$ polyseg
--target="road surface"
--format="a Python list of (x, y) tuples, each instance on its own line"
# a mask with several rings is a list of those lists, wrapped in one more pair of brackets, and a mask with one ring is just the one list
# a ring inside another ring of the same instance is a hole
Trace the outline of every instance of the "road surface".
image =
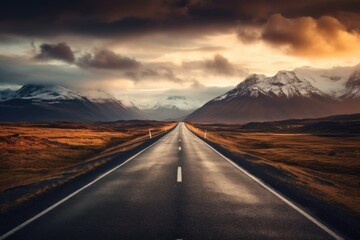
[(6, 239), (130, 239), (182, 239), (186, 240), (207, 239), (332, 239), (337, 235), (332, 235), (316, 224), (316, 220), (312, 221), (286, 202), (225, 159), (196, 137), (182, 123), (151, 147), (100, 179), (88, 185), (49, 210), (33, 218), (10, 233)]

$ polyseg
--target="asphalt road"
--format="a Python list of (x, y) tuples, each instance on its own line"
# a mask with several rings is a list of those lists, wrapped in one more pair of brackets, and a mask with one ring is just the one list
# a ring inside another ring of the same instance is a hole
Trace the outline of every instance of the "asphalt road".
[(13, 231), (6, 239), (130, 239), (207, 239), (330, 239), (335, 238), (320, 227), (289, 204), (222, 157), (203, 142), (194, 136), (182, 123), (151, 147), (100, 179), (90, 184), (62, 202)]

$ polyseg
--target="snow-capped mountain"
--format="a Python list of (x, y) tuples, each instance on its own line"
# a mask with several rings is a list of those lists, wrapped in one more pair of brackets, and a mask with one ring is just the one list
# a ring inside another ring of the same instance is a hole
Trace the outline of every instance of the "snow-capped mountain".
[(170, 96), (159, 99), (152, 107), (148, 107), (142, 110), (146, 113), (149, 119), (160, 120), (179, 119), (183, 118), (191, 113), (201, 106), (196, 100), (189, 99), (184, 96)]
[(346, 94), (346, 85), (349, 80), (354, 73), (360, 70), (360, 64), (355, 66), (349, 67), (334, 67), (330, 69), (320, 69), (307, 67), (297, 68), (293, 70), (301, 80), (305, 80), (309, 81), (312, 85), (320, 90), (324, 93), (330, 95), (334, 98), (339, 98), (345, 94)]
[(112, 95), (105, 91), (98, 89), (96, 90), (92, 90), (82, 91), (82, 94), (86, 96), (88, 99), (94, 102), (102, 103), (111, 102), (117, 102), (122, 105), (124, 106), (125, 105), (121, 101), (117, 99)]
[(155, 109), (157, 108), (161, 108), (176, 109), (184, 111), (192, 111), (198, 108), (199, 106), (196, 101), (191, 100), (184, 96), (169, 96), (157, 102), (153, 108)]
[(12, 93), (7, 95), (7, 98), (2, 99), (5, 100), (14, 99), (31, 100), (34, 102), (45, 102), (49, 104), (54, 104), (66, 100), (85, 100), (86, 97), (77, 92), (68, 89), (60, 86), (52, 85), (43, 85), (29, 84), (25, 85), (17, 91), (12, 91)]
[(125, 96), (120, 96), (122, 97), (118, 100), (120, 100), (124, 106), (129, 107), (127, 108), (138, 109), (136, 110), (143, 109), (137, 104), (136, 104), (134, 99), (131, 97), (127, 95), (123, 95)]
[(289, 71), (279, 71), (275, 76), (271, 77), (267, 77), (264, 75), (259, 75), (255, 74), (251, 75), (238, 85), (232, 90), (227, 93), (216, 98), (211, 101), (218, 101), (223, 100), (228, 101), (236, 97), (245, 96), (258, 97), (259, 95), (263, 95), (271, 97), (285, 97), (289, 98), (297, 96), (303, 96), (310, 97), (316, 95), (325, 95), (320, 90), (312, 86), (310, 82), (306, 80), (301, 80), (298, 78), (296, 73)]
[(152, 99), (136, 99), (130, 96), (125, 95), (120, 97), (121, 101), (126, 107), (139, 111), (143, 114), (144, 118), (154, 120), (181, 120), (192, 112), (199, 108), (204, 102), (200, 100), (184, 96), (174, 95), (160, 97), (156, 100)]
[(355, 71), (354, 71), (345, 85), (345, 91), (343, 95), (339, 98), (345, 99), (360, 98), (360, 69)]
[(60, 86), (52, 85), (45, 85), (27, 84), (16, 91), (8, 90), (0, 91), (0, 121), (109, 121), (140, 118), (139, 113), (127, 108), (119, 101), (110, 95), (103, 92), (91, 93), (83, 93)]
[(295, 118), (320, 117), (334, 114), (355, 113), (360, 112), (360, 65), (352, 67), (347, 67), (327, 69), (298, 68), (292, 71), (279, 71), (275, 76), (269, 77), (262, 75), (253, 74), (248, 77), (233, 89), (224, 94), (217, 97), (210, 101), (190, 115), (186, 120), (192, 121), (215, 122), (238, 122), (261, 121), (268, 121)]
[(16, 92), (16, 91), (9, 89), (3, 89), (5, 90), (0, 90), (0, 101), (3, 101), (8, 99), (12, 97)]

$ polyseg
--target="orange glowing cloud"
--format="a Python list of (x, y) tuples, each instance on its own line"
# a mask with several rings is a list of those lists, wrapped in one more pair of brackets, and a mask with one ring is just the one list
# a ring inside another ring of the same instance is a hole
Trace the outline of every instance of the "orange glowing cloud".
[(354, 56), (360, 54), (360, 35), (355, 31), (350, 31), (340, 22), (336, 18), (328, 16), (323, 16), (318, 19), (315, 19), (311, 17), (301, 17), (292, 19), (284, 17), (280, 14), (275, 14), (270, 17), (263, 30), (262, 37), (265, 41), (276, 47), (280, 47), (284, 48), (286, 52), (293, 55), (309, 57), (320, 57), (343, 56)]

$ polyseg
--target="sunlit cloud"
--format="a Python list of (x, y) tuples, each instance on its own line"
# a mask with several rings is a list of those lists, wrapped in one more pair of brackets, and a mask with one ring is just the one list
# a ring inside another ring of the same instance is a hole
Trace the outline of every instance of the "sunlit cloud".
[(323, 16), (318, 19), (307, 17), (293, 18), (295, 19), (286, 18), (279, 14), (271, 16), (264, 29), (262, 36), (263, 39), (272, 45), (278, 47), (283, 47), (287, 53), (301, 56), (310, 57), (346, 56), (356, 56), (360, 54), (360, 34), (354, 31), (348, 31), (344, 25), (339, 22), (336, 18), (328, 16)]
[(32, 82), (51, 83), (79, 88), (103, 88), (110, 91), (126, 91), (131, 93), (173, 91), (217, 87), (224, 88), (239, 84), (248, 74), (255, 73), (272, 75), (281, 70), (291, 70), (297, 67), (308, 66), (323, 68), (334, 66), (354, 65), (360, 63), (360, 24), (359, 5), (357, 1), (321, 0), (295, 2), (286, 0), (268, 1), (261, 0), (241, 1), (190, 0), (186, 1), (141, 0), (116, 2), (112, 1), (89, 1), (81, 0), (75, 5), (70, 1), (62, 1), (58, 4), (45, 4), (45, 0), (28, 1), (14, 0), (3, 0), (0, 4), (0, 86), (19, 85)]

